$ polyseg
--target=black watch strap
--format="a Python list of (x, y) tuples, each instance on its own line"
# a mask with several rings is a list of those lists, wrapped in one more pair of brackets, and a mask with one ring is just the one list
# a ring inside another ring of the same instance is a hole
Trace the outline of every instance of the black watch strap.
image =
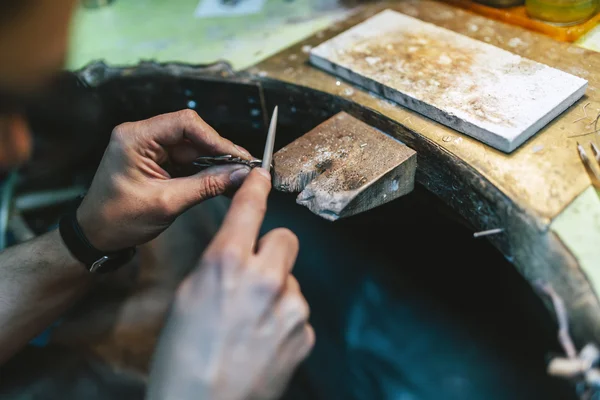
[(128, 262), (135, 255), (135, 248), (129, 248), (114, 252), (104, 252), (97, 249), (90, 243), (84, 234), (77, 220), (76, 213), (78, 207), (73, 207), (70, 211), (61, 218), (59, 224), (59, 231), (63, 241), (71, 254), (78, 260), (85, 265), (90, 272), (103, 273), (113, 271)]

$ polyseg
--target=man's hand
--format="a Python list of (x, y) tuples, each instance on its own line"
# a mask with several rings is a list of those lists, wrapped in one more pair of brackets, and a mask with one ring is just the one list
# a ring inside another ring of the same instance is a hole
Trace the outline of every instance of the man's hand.
[(111, 251), (141, 244), (154, 238), (171, 224), (177, 216), (195, 204), (239, 186), (249, 172), (248, 167), (236, 165), (214, 167), (189, 177), (173, 178), (161, 167), (168, 161), (177, 164), (189, 164), (199, 155), (220, 154), (230, 154), (247, 159), (251, 158), (248, 152), (219, 135), (191, 109), (162, 115), (147, 120), (119, 125), (113, 131), (110, 142), (89, 190), (77, 213), (78, 220), (86, 236), (95, 247), (104, 251)]
[(220, 230), (206, 251), (197, 269), (183, 281), (177, 293), (174, 306), (158, 345), (149, 382), (148, 398), (152, 400), (221, 399), (233, 400), (274, 399), (281, 395), (298, 363), (304, 359), (314, 344), (314, 332), (308, 322), (309, 309), (296, 280), (290, 273), (297, 255), (298, 239), (287, 229), (275, 229), (256, 241), (265, 214), (267, 197), (271, 187), (269, 173), (260, 168), (253, 170), (233, 198), (231, 207)]

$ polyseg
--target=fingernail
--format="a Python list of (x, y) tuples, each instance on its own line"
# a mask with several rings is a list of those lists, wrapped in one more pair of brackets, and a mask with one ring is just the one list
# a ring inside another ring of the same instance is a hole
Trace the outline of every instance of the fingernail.
[(235, 148), (241, 153), (248, 157), (251, 157), (251, 154), (245, 149), (244, 148), (237, 145), (234, 145)]
[(232, 184), (238, 186), (240, 186), (250, 172), (250, 168), (246, 166), (244, 166), (238, 169), (237, 169), (230, 174), (229, 178)]
[(258, 173), (259, 173), (263, 176), (270, 181), (271, 180), (271, 176), (269, 172), (265, 169), (261, 167), (259, 167), (254, 169), (258, 171)]

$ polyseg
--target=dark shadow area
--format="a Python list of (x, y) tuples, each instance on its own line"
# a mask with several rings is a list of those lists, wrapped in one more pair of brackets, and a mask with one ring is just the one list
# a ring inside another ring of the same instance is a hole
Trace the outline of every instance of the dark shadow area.
[(543, 305), (516, 271), (487, 241), (473, 238), (472, 232), (447, 216), (436, 198), (418, 186), (411, 195), (350, 219), (328, 223), (293, 204), (293, 199), (277, 201), (278, 209), (272, 207), (265, 230), (283, 223), (299, 235), (302, 250), (294, 271), (311, 306), (311, 319), (317, 333), (317, 344), (314, 352), (298, 372), (286, 398), (291, 399), (537, 399), (573, 399), (572, 390), (562, 382), (547, 376), (545, 370), (547, 353), (559, 350), (554, 326)]

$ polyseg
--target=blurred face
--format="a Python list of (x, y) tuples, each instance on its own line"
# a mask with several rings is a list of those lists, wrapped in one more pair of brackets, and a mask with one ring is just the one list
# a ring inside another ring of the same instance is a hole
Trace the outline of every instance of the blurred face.
[[(13, 98), (26, 97), (39, 91), (48, 80), (62, 67), (67, 47), (69, 22), (76, 0), (6, 0), (18, 3), (23, 1), (24, 5), (9, 18), (4, 18), (0, 23), (0, 171), (4, 171), (23, 162), (28, 158), (31, 147), (31, 138), (25, 121), (16, 111), (7, 106)], [(2, 13), (2, 5), (0, 5), (0, 13)]]

